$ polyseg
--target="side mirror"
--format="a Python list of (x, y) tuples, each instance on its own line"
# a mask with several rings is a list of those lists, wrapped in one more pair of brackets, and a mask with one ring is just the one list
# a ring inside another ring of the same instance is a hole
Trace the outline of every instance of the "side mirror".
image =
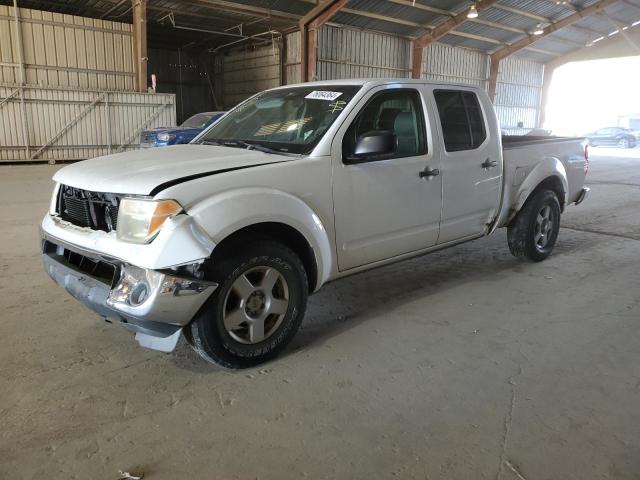
[(345, 159), (347, 163), (360, 163), (368, 161), (372, 157), (393, 153), (395, 151), (397, 141), (396, 136), (393, 132), (386, 130), (373, 130), (365, 133), (358, 138), (356, 144), (353, 154)]

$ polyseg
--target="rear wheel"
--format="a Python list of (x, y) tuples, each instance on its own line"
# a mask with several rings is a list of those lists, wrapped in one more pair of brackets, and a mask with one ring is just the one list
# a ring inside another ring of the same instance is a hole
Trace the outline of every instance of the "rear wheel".
[(529, 199), (508, 228), (508, 242), (511, 253), (516, 257), (536, 262), (542, 261), (550, 255), (555, 245), (559, 231), (560, 221), (560, 206), (556, 194), (549, 190), (540, 190)]
[(247, 368), (264, 362), (277, 356), (297, 332), (305, 312), (308, 292), (307, 276), (302, 263), (295, 253), (288, 248), (274, 241), (266, 239), (247, 243), (233, 250), (241, 252), (216, 261), (212, 266), (211, 279), (220, 285), (188, 328), (187, 336), (194, 350), (207, 361), (226, 368)]

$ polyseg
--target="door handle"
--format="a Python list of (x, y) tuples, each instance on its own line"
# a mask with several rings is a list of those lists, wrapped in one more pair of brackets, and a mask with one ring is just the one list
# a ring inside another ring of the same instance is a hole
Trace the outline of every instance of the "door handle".
[(481, 166), (483, 169), (487, 169), (498, 166), (497, 165), (497, 163), (494, 159), (493, 161), (488, 158), (481, 164)]
[(428, 166), (423, 170), (419, 172), (420, 179), (421, 178), (425, 178), (429, 179), (436, 176), (440, 175), (440, 170), (438, 169), (434, 169)]

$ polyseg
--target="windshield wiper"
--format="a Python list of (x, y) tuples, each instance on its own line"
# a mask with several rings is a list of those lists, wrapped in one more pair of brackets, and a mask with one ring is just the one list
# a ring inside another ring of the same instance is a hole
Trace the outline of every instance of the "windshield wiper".
[(231, 147), (236, 148), (245, 148), (249, 150), (253, 150), (260, 151), (266, 153), (282, 153), (278, 151), (258, 144), (251, 143), (241, 140), (206, 140), (201, 143), (211, 145), (218, 145)]
[(288, 152), (274, 149), (258, 144), (251, 143), (243, 140), (224, 140), (220, 139), (218, 140), (204, 140), (200, 143), (206, 145), (225, 146), (235, 148), (245, 148), (249, 150), (254, 150), (259, 151), (265, 153), (285, 155), (294, 155)]
[(234, 142), (250, 150), (254, 150), (266, 153), (281, 153), (276, 150), (270, 148), (259, 144), (255, 144), (240, 140)]

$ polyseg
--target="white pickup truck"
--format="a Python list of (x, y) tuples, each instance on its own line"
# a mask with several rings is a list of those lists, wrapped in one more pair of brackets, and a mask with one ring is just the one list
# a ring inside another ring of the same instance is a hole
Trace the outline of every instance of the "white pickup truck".
[(46, 271), (63, 288), (98, 314), (133, 331), (142, 346), (172, 352), (181, 334), (204, 359), (231, 369), (251, 366), (275, 357), (294, 336), (304, 316), (308, 295), (337, 278), (482, 237), (507, 226), (510, 251), (518, 257), (539, 262), (551, 253), (559, 232), (560, 214), (567, 205), (581, 203), (589, 190), (583, 187), (589, 160), (584, 139), (564, 138), (502, 137), (491, 102), (484, 92), (474, 87), (403, 79), (318, 82), (281, 87), (262, 92), (243, 102), (187, 145), (116, 154), (74, 164), (57, 171), (50, 208), (42, 222), (42, 253)]

